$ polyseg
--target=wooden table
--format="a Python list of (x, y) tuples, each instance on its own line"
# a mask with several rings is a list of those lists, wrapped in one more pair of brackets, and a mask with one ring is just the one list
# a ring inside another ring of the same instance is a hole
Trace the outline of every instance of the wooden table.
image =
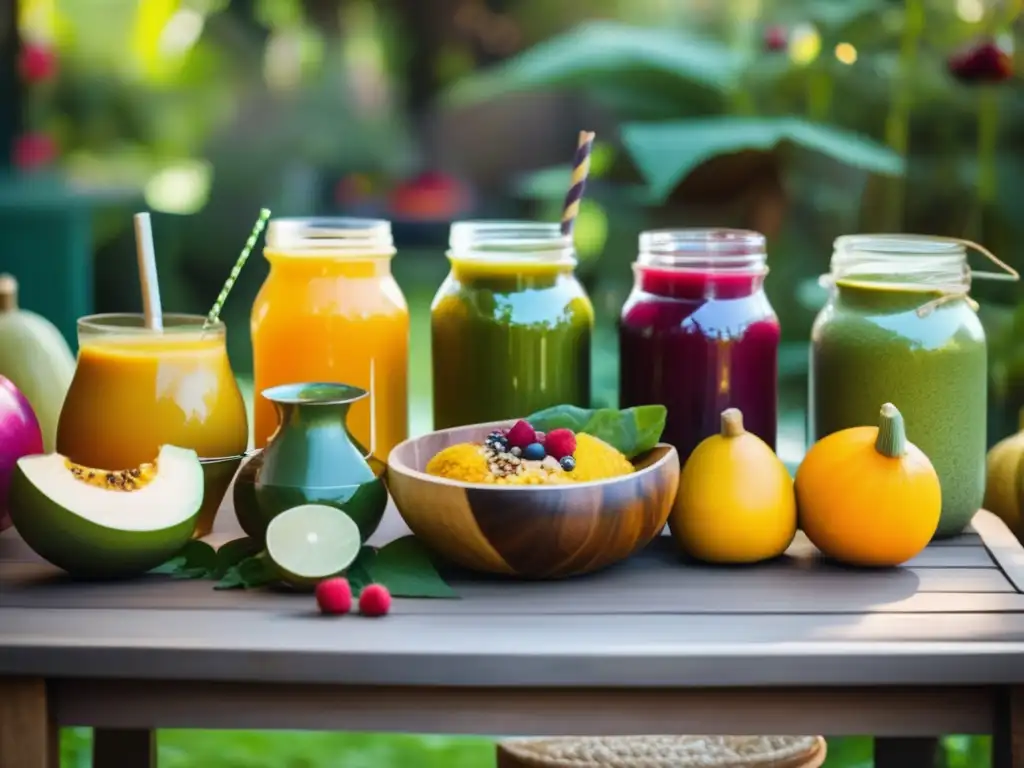
[[(56, 726), (95, 726), (96, 768), (134, 768), (153, 765), (155, 728), (272, 728), (395, 731), (501, 735), (690, 733), (877, 734), (879, 763), (912, 768), (915, 750), (936, 735), (995, 733), (995, 766), (1024, 766), (1024, 550), (996, 517), (981, 511), (967, 535), (933, 545), (903, 569), (881, 572), (849, 570), (823, 563), (805, 540), (798, 540), (781, 561), (756, 567), (727, 569), (681, 564), (664, 538), (630, 561), (595, 576), (555, 583), (519, 583), (452, 577), (462, 600), (397, 600), (392, 615), (383, 619), (319, 617), (310, 597), (262, 591), (214, 591), (209, 581), (175, 581), (155, 576), (114, 584), (71, 583), (34, 557), (10, 530), (0, 537), (0, 768), (52, 768)], [(219, 519), (221, 537), (231, 536), (232, 513), (225, 509)]]

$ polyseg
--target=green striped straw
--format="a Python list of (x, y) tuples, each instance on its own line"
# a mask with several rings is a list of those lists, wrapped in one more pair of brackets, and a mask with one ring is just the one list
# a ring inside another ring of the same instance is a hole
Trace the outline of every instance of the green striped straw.
[(271, 213), (270, 209), (262, 208), (259, 217), (254, 226), (251, 233), (218, 296), (204, 323), (204, 329), (208, 328), (217, 321), (221, 310), (231, 289), (235, 283), (268, 219)]

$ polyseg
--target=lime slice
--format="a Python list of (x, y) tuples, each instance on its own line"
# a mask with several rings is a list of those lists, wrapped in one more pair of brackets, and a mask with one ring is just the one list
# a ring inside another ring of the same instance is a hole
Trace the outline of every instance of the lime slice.
[(357, 525), (346, 513), (334, 507), (318, 504), (306, 504), (289, 509), (275, 516), (266, 529), (266, 552), (283, 582), (296, 587), (312, 588), (321, 580), (341, 574), (356, 559), (361, 547), (360, 533)]

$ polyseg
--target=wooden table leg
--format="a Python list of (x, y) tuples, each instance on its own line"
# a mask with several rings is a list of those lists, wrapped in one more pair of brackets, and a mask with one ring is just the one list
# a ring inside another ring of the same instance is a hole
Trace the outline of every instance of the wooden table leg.
[(999, 691), (997, 697), (996, 715), (992, 751), (992, 768), (1024, 768), (1024, 687), (1011, 687)]
[(59, 768), (59, 752), (58, 731), (49, 713), (45, 681), (38, 678), (0, 678), (0, 768)]
[(157, 768), (157, 755), (155, 731), (147, 729), (95, 729), (93, 744), (93, 768)]
[(939, 740), (935, 738), (875, 738), (874, 743), (874, 762), (875, 768), (935, 768), (939, 751)]

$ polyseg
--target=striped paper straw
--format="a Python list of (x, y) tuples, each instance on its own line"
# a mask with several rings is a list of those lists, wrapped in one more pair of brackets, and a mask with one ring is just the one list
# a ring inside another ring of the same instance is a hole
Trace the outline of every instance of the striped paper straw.
[(263, 208), (253, 229), (217, 298), (204, 323), (204, 330), (216, 322), (229, 293), (236, 281), (271, 213), (269, 209)]
[(578, 215), (590, 168), (591, 153), (595, 136), (594, 132), (580, 131), (579, 138), (573, 164), (572, 183), (566, 197), (561, 222), (561, 230), (563, 235), (571, 236), (576, 219)]

